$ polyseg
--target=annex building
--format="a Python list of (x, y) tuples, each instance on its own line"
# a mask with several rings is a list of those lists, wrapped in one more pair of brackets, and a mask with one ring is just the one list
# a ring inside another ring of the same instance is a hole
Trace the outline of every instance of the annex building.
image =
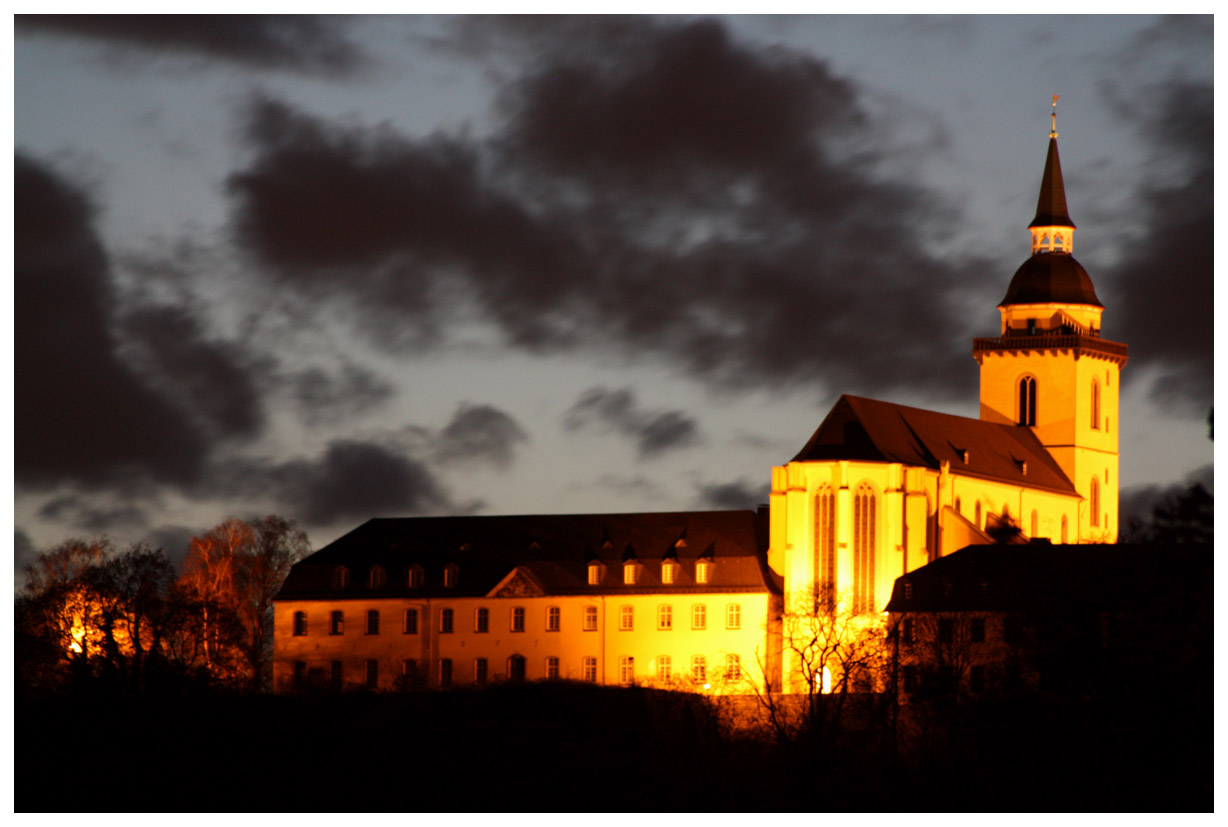
[(1073, 257), (1074, 224), (1068, 214), (1054, 125), (1051, 131), (1036, 214), (1029, 227), (1032, 254), (1015, 273), (999, 306), (1001, 325), (995, 336), (973, 340), (973, 354), (980, 368), (980, 417), (974, 419), (844, 395), (795, 457), (771, 470), (770, 504), (755, 511), (373, 519), (294, 566), (276, 599), (274, 683), (278, 692), (313, 686), (391, 688), (482, 684), (500, 680), (568, 679), (610, 684), (644, 683), (713, 692), (745, 692), (749, 679), (795, 688), (797, 671), (782, 647), (782, 614), (841, 610), (864, 615), (882, 614), (897, 579), (970, 545), (1043, 538), (1055, 544), (1115, 543), (1118, 523), (1118, 388), (1128, 348), (1101, 337), (1102, 306), (1085, 269)]

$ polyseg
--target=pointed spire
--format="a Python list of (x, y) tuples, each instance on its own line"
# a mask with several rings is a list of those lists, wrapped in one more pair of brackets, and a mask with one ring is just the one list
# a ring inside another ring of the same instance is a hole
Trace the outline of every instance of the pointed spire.
[(1056, 118), (1056, 104), (1059, 96), (1054, 95), (1050, 138), (1036, 214), (1029, 227), (1075, 227), (1068, 213), (1057, 143)]

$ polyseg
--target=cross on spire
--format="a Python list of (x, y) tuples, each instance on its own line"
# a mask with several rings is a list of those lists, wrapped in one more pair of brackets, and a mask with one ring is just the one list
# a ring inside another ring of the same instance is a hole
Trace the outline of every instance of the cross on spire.
[(1051, 127), (1050, 138), (1055, 138), (1059, 136), (1056, 130), (1056, 109), (1057, 103), (1061, 96), (1054, 94), (1052, 97), (1052, 104), (1053, 110), (1051, 114)]

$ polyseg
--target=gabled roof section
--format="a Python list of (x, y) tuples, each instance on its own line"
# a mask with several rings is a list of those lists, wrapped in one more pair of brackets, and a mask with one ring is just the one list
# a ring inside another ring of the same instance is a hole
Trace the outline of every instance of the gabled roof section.
[(517, 566), (497, 585), (488, 593), (487, 597), (533, 597), (545, 595), (546, 591), (541, 582), (527, 566)]
[(1074, 486), (1028, 427), (999, 424), (854, 396), (843, 395), (805, 446), (791, 461), (852, 460), (895, 463), (939, 469), (943, 461), (950, 462), (952, 473), (1006, 482), (1017, 485), (1075, 494)]

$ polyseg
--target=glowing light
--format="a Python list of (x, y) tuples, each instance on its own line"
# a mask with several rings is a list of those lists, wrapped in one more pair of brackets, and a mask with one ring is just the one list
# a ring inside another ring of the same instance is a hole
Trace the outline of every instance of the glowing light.
[(86, 630), (83, 624), (78, 620), (74, 620), (70, 633), (72, 640), (69, 646), (69, 651), (78, 654), (83, 652), (82, 642), (86, 634)]

